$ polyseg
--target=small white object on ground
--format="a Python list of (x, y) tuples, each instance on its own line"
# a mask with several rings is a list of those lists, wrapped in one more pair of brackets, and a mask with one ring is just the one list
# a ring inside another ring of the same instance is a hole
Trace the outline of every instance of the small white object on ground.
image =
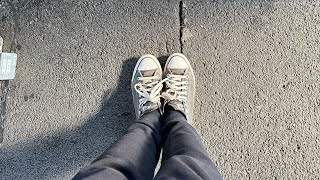
[(17, 54), (15, 53), (2, 53), (3, 41), (3, 39), (0, 35), (0, 80), (7, 80), (14, 79), (16, 66), (17, 56)]

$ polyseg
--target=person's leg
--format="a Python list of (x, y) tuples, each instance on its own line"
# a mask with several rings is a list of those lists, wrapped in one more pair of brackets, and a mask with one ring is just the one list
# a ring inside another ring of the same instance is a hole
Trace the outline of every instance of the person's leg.
[(160, 114), (158, 110), (156, 110), (142, 116), (142, 117), (129, 127), (125, 134), (91, 164), (80, 171), (73, 179), (148, 179), (152, 179), (154, 175), (154, 170), (159, 158), (161, 146), (160, 128), (161, 130)]
[(161, 139), (160, 132), (161, 126), (159, 109), (160, 111), (161, 104), (160, 100), (162, 87), (162, 70), (157, 58), (151, 55), (143, 55), (138, 61), (134, 69), (131, 81), (132, 93), (134, 107), (137, 121), (133, 124), (121, 138), (90, 165), (81, 170), (73, 179), (139, 179), (137, 180), (152, 179), (154, 174), (154, 170), (159, 157), (161, 146)]
[(163, 179), (188, 179), (192, 180), (203, 179), (222, 179), (222, 178), (217, 169), (211, 160), (204, 146), (201, 141), (201, 139), (194, 128), (188, 123), (184, 115), (180, 112), (173, 109), (172, 107), (168, 106), (165, 110), (163, 121), (163, 127), (161, 132), (162, 136), (163, 146), (162, 160), (161, 167), (155, 178), (156, 180)]
[(165, 66), (164, 73), (166, 85), (165, 90), (161, 95), (164, 99), (165, 109), (164, 119), (162, 131), (163, 150), (162, 165), (155, 179), (190, 179), (194, 180), (199, 179), (222, 179), (217, 169), (212, 162), (198, 134), (192, 126), (193, 118), (193, 113), (195, 94), (195, 77), (190, 62), (183, 54), (175, 53), (170, 56), (167, 61)]

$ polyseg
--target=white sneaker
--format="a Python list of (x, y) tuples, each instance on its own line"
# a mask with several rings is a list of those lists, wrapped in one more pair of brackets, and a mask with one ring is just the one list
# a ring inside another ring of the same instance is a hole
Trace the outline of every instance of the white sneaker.
[(137, 63), (133, 72), (131, 83), (132, 92), (134, 108), (135, 108), (136, 119), (138, 119), (144, 114), (152, 111), (158, 109), (160, 110), (161, 106), (160, 98), (161, 96), (161, 92), (163, 85), (162, 86), (163, 81), (161, 81), (162, 77), (162, 71), (161, 66), (157, 58), (152, 55), (148, 54), (140, 57)]
[(195, 79), (194, 75), (193, 70), (188, 60), (183, 54), (179, 53), (175, 53), (170, 56), (167, 61), (165, 66), (164, 73), (164, 80), (166, 84), (165, 91), (161, 94), (164, 99), (164, 106), (167, 104), (174, 108), (174, 109), (179, 111), (183, 113), (186, 117), (187, 121), (191, 124), (193, 123), (193, 110), (194, 106), (195, 88)]

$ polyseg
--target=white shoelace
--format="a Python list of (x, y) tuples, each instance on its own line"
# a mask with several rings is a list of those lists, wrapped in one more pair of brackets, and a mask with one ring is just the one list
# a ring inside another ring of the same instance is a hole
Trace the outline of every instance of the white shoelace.
[(165, 102), (168, 102), (172, 100), (177, 100), (183, 103), (184, 105), (187, 101), (188, 77), (189, 76), (168, 74), (166, 79), (164, 79), (166, 83), (167, 87), (167, 89), (166, 91), (162, 93), (162, 96), (165, 100)]
[(160, 78), (158, 76), (154, 76), (150, 77), (138, 77), (139, 84), (138, 82), (134, 87), (136, 91), (140, 96), (141, 97), (139, 100), (139, 106), (140, 110), (147, 102), (157, 103), (160, 108), (161, 103), (160, 100), (161, 95), (160, 94), (160, 93), (162, 89), (164, 80), (160, 81)]

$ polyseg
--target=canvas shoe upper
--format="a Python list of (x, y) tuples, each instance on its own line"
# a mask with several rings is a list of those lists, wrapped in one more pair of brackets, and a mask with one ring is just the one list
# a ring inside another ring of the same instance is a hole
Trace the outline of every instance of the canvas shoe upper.
[(157, 59), (157, 58), (152, 55), (147, 54), (140, 57), (134, 69), (132, 77), (131, 84), (133, 100), (134, 107), (135, 109), (136, 119), (138, 119), (144, 114), (151, 111), (161, 108), (161, 104), (160, 100), (162, 87), (163, 87), (162, 83), (162, 70), (160, 64)]
[(170, 56), (167, 60), (164, 71), (165, 91), (161, 94), (164, 99), (164, 105), (168, 104), (176, 110), (180, 111), (185, 115), (188, 122), (192, 125), (193, 119), (194, 98), (195, 96), (195, 79), (194, 75), (193, 70), (188, 60), (183, 54), (179, 53), (175, 53)]

